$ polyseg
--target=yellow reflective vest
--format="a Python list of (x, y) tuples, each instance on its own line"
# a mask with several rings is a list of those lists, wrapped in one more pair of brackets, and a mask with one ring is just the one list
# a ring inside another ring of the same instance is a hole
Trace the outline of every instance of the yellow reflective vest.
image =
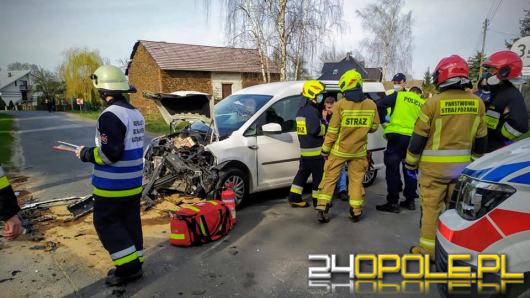
[(384, 133), (386, 134), (391, 133), (395, 133), (403, 135), (411, 136), (413, 132), (415, 123), (418, 117), (421, 108), (425, 102), (425, 100), (415, 93), (408, 91), (399, 91), (397, 94), (396, 102), (391, 112), (389, 124), (385, 126)]

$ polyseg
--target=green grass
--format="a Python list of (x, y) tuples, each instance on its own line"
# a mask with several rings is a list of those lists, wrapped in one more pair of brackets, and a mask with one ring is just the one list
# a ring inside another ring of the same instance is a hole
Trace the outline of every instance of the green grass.
[(157, 135), (169, 134), (169, 125), (162, 119), (156, 119), (146, 118), (145, 121), (146, 121), (145, 125), (147, 132)]
[(14, 117), (10, 115), (0, 114), (0, 164), (9, 164), (10, 162), (12, 151), (12, 144), (14, 139), (11, 133), (10, 133), (13, 129), (13, 119)]
[(74, 114), (81, 117), (88, 119), (95, 120), (97, 120), (99, 116), (101, 113), (101, 111), (82, 111), (84, 112), (76, 111), (68, 111), (68, 113)]
[[(164, 121), (162, 117), (150, 118), (152, 117), (146, 117), (145, 120), (146, 131), (152, 134), (161, 135), (169, 133), (169, 125)], [(102, 111), (94, 111), (84, 112), (80, 113), (79, 111), (67, 111), (70, 113), (80, 117), (93, 120), (97, 120), (101, 112)], [(178, 124), (177, 128), (179, 129), (188, 123)]]

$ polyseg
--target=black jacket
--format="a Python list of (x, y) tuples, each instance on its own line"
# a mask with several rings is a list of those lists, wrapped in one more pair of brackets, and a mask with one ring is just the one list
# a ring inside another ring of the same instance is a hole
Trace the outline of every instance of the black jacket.
[[(7, 185), (0, 189), (0, 221), (5, 221), (15, 215), (20, 211), (20, 207), (18, 205), (17, 199), (9, 182), (7, 182), (7, 176), (0, 176), (0, 183), (8, 183)], [(0, 173), (3, 172), (0, 166)]]
[[(528, 130), (528, 112), (522, 95), (509, 81), (504, 81), (501, 85), (492, 88), (490, 100), (487, 105), (486, 116), (486, 122), (488, 125), (488, 147), (487, 152), (491, 152), (504, 146), (512, 141), (504, 135), (508, 132), (519, 134), (525, 134)], [(505, 131), (503, 136), (503, 126)], [(495, 122), (498, 118), (498, 123)]]
[[(315, 105), (308, 100), (302, 107), (300, 107), (297, 113), (297, 133), (302, 153), (302, 157), (307, 158), (320, 158), (320, 154), (313, 156), (304, 156), (304, 149), (319, 148), (322, 146), (324, 138), (325, 131), (325, 127), (321, 120), (321, 114)], [(302, 120), (305, 124), (301, 124)]]

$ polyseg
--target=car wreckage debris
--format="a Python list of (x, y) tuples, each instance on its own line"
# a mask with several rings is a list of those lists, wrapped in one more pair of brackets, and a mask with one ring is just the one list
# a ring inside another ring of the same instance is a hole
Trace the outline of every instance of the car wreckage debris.
[(202, 198), (213, 197), (218, 194), (217, 183), (219, 178), (218, 171), (215, 166), (215, 159), (212, 153), (206, 150), (203, 145), (198, 142), (196, 137), (190, 136), (184, 134), (172, 134), (154, 139), (148, 148), (145, 155), (144, 176), (144, 188), (142, 196), (146, 209), (150, 208), (154, 205), (154, 201), (160, 197), (164, 191), (177, 191), (185, 194)]

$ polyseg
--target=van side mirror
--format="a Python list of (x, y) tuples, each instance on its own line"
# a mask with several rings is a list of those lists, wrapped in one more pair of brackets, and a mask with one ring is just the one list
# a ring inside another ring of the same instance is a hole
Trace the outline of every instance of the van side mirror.
[(262, 130), (264, 134), (281, 134), (282, 132), (282, 128), (280, 124), (276, 123), (269, 123), (262, 126)]

